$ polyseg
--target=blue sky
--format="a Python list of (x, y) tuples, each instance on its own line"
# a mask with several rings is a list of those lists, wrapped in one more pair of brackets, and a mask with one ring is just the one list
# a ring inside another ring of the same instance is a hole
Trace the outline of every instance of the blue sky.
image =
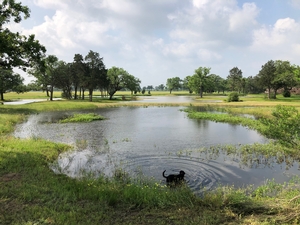
[[(177, 76), (183, 78), (194, 73), (198, 67), (211, 67), (211, 72), (225, 78), (233, 67), (237, 67), (242, 70), (244, 77), (255, 76), (263, 65), (269, 60), (288, 60), (293, 64), (300, 65), (300, 0), (258, 0), (254, 1), (240, 0), (62, 0), (22, 0), (22, 3), (31, 9), (31, 17), (17, 25), (10, 24), (10, 28), (26, 35), (35, 34), (37, 39), (47, 48), (47, 54), (55, 54), (59, 59), (72, 63), (74, 55), (78, 53), (84, 56), (91, 50), (98, 52), (103, 59), (107, 68), (114, 66), (121, 67), (142, 81), (142, 86), (166, 84), (166, 79)], [(24, 75), (27, 82), (33, 78)]]

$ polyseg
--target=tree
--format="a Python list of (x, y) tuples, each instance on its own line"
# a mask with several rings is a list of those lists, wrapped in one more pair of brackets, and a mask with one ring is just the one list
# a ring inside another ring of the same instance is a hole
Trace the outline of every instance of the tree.
[(107, 72), (107, 77), (109, 81), (108, 91), (109, 97), (110, 101), (111, 100), (114, 94), (119, 90), (120, 90), (125, 87), (125, 77), (130, 75), (129, 74), (129, 73), (122, 68), (115, 67), (111, 67)]
[(132, 75), (128, 74), (125, 74), (123, 77), (124, 87), (125, 87), (131, 91), (131, 95), (133, 95), (134, 92), (140, 91), (140, 85), (141, 81), (137, 78)]
[(234, 67), (229, 71), (229, 75), (227, 77), (227, 81), (230, 91), (236, 91), (241, 92), (242, 88), (242, 72), (238, 67)]
[(295, 74), (295, 67), (291, 66), (289, 62), (287, 61), (276, 60), (276, 61), (271, 60), (262, 66), (262, 68), (257, 76), (262, 87), (267, 88), (268, 92), (268, 97), (270, 100), (270, 94), (272, 89), (274, 92), (274, 98), (276, 98), (277, 92), (278, 89), (283, 88), (286, 90), (290, 90), (293, 86), (295, 86), (297, 82)]
[(23, 87), (22, 89), (20, 88), (21, 86), (22, 88), (24, 79), (18, 74), (15, 74), (12, 70), (8, 69), (2, 69), (0, 66), (0, 100), (3, 101), (4, 101), (4, 93), (6, 93), (8, 91), (15, 91), (18, 93), (22, 92), (24, 91)]
[(31, 35), (27, 37), (18, 33), (14, 33), (4, 26), (12, 21), (16, 23), (21, 22), (23, 14), (25, 19), (30, 16), (29, 9), (28, 7), (24, 6), (20, 3), (17, 3), (13, 0), (3, 0), (0, 6), (0, 67), (4, 69), (11, 69), (14, 67), (18, 67), (24, 70), (28, 67), (32, 66), (33, 63), (37, 63), (43, 58), (46, 51), (45, 47), (40, 44), (39, 41), (35, 40), (35, 36)]
[[(82, 85), (81, 82), (83, 79), (84, 75), (86, 71), (86, 68), (84, 64), (83, 56), (80, 54), (75, 54), (74, 57), (73, 61), (71, 65), (70, 71), (74, 88), (74, 99), (77, 99), (77, 91), (80, 86), (81, 89)], [(81, 91), (80, 92), (81, 94)]]
[(188, 84), (191, 77), (192, 76), (186, 76), (183, 80), (182, 84), (182, 88), (185, 89), (187, 89), (191, 95), (192, 91), (193, 92), (190, 88)]
[(204, 67), (199, 67), (199, 68), (195, 70), (195, 74), (189, 79), (189, 83), (188, 84), (189, 88), (195, 92), (195, 93), (199, 93), (201, 98), (203, 97), (203, 92), (207, 86), (208, 79), (208, 75), (210, 72), (210, 68)]
[(166, 85), (168, 90), (169, 89), (171, 95), (171, 92), (175, 89), (179, 89), (181, 86), (181, 79), (179, 77), (175, 77), (173, 78), (168, 78), (167, 81)]
[(154, 85), (149, 85), (145, 88), (149, 91), (150, 91), (154, 89), (153, 86)]
[(55, 87), (62, 89), (63, 92), (61, 96), (67, 99), (72, 99), (72, 84), (73, 84), (72, 80), (71, 65), (72, 65), (71, 63), (67, 63), (63, 61), (58, 61), (58, 64), (56, 68), (55, 69), (55, 76), (56, 78), (54, 83)]
[(165, 87), (165, 85), (163, 84), (158, 85), (155, 89), (157, 90), (164, 91)]
[(254, 94), (256, 94), (264, 92), (264, 90), (261, 86), (259, 82), (259, 80), (257, 76), (254, 77), (250, 76), (247, 78), (246, 79), (246, 92)]
[(100, 57), (99, 53), (95, 52), (94, 52), (90, 50), (86, 57), (85, 58), (85, 62), (87, 67), (86, 73), (86, 77), (85, 75), (83, 81), (84, 87), (86, 87), (89, 91), (89, 101), (92, 101), (93, 90), (103, 82), (106, 80), (107, 71), (103, 62), (103, 58)]
[(275, 77), (276, 73), (275, 75), (276, 70), (275, 63), (273, 60), (269, 60), (266, 64), (263, 65), (257, 76), (260, 84), (263, 88), (267, 88), (268, 92), (268, 99), (270, 99), (271, 95), (270, 97), (271, 90), (274, 84)]
[[(275, 81), (277, 82), (278, 88), (282, 88), (284, 89), (284, 93), (290, 93), (290, 91), (295, 85), (296, 87), (297, 82), (295, 74), (295, 67), (291, 65), (289, 61), (286, 61), (276, 60), (275, 63), (276, 70), (275, 75), (276, 79)], [(276, 96), (276, 92), (274, 89), (275, 93), (275, 97)], [(290, 96), (290, 95), (291, 94), (287, 95)]]
[[(46, 90), (48, 98), (49, 96), (51, 102), (53, 99), (53, 91), (54, 85), (58, 75), (57, 72), (56, 68), (58, 67), (58, 58), (54, 55), (50, 55), (45, 58), (39, 63), (36, 63), (32, 69), (27, 72), (32, 75), (36, 78), (43, 88), (43, 90)], [(49, 94), (50, 91), (50, 96)]]

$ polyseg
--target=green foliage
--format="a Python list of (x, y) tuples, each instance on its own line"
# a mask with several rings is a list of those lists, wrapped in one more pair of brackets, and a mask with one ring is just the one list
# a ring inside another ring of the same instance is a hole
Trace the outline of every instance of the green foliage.
[(73, 116), (63, 119), (58, 122), (63, 123), (69, 123), (86, 122), (91, 122), (95, 120), (102, 120), (106, 119), (102, 116), (97, 114), (91, 113), (87, 113), (89, 114), (74, 114)]
[(286, 97), (291, 97), (291, 92), (290, 91), (285, 89), (283, 92), (283, 96)]
[(44, 46), (40, 45), (40, 43), (36, 40), (34, 34), (27, 37), (18, 33), (13, 33), (7, 28), (4, 29), (4, 25), (9, 23), (13, 21), (13, 22), (17, 23), (21, 22), (23, 14), (25, 19), (30, 16), (30, 11), (28, 7), (24, 6), (20, 3), (16, 3), (15, 0), (3, 0), (0, 5), (0, 59), (0, 67), (4, 69), (11, 69), (14, 67), (20, 67), (23, 69), (32, 65), (33, 62), (39, 62), (43, 56), (46, 50)]
[(272, 114), (274, 118), (263, 119), (261, 120), (263, 124), (267, 126), (266, 134), (271, 138), (277, 139), (283, 144), (287, 145), (296, 146), (299, 144), (300, 124), (300, 115), (298, 111), (295, 107), (291, 106), (286, 106), (278, 105), (275, 109)]
[(238, 92), (242, 91), (243, 87), (242, 71), (237, 67), (234, 67), (229, 71), (229, 75), (227, 77), (227, 84), (229, 88), (230, 91), (238, 91)]
[(178, 77), (174, 77), (172, 78), (168, 78), (166, 84), (166, 86), (170, 93), (171, 94), (173, 90), (179, 89), (181, 86), (181, 79)]
[(15, 91), (19, 93), (23, 92), (24, 90), (24, 89), (22, 90), (23, 85), (22, 87), (23, 82), (24, 79), (18, 74), (13, 73), (13, 71), (9, 69), (4, 69), (0, 67), (0, 100), (4, 100), (3, 94), (7, 91)]
[(189, 89), (196, 93), (199, 93), (201, 98), (203, 97), (203, 93), (204, 91), (209, 89), (209, 78), (208, 76), (210, 72), (210, 68), (204, 67), (198, 67), (200, 68), (196, 69), (194, 75), (189, 78), (188, 81), (188, 85)]
[[(130, 75), (127, 71), (122, 68), (115, 67), (111, 67), (107, 72), (107, 78), (109, 82), (108, 89), (109, 99), (112, 99), (113, 95), (118, 91), (124, 88), (129, 88), (127, 89), (131, 90), (131, 94), (133, 94), (133, 91), (137, 91), (140, 90), (140, 80), (136, 78), (132, 75)], [(143, 92), (144, 94), (144, 89)]]
[(227, 101), (230, 102), (238, 102), (239, 100), (239, 94), (236, 92), (231, 92), (228, 96)]

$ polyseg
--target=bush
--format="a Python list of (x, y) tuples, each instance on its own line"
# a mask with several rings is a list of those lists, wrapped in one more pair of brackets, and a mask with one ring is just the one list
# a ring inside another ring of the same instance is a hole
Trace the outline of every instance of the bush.
[(288, 90), (284, 90), (283, 93), (283, 97), (291, 97), (291, 92)]
[(238, 102), (239, 100), (239, 94), (237, 92), (233, 92), (229, 94), (227, 101), (230, 102)]

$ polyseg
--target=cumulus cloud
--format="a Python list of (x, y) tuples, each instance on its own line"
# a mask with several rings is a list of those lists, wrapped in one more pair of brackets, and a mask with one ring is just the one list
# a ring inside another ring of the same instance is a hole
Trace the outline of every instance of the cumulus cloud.
[(276, 22), (273, 26), (263, 27), (254, 31), (254, 40), (253, 44), (252, 49), (256, 51), (263, 52), (263, 51), (272, 52), (276, 53), (276, 57), (280, 57), (280, 55), (289, 55), (285, 53), (291, 54), (291, 56), (300, 55), (298, 38), (300, 35), (300, 23), (295, 21), (294, 19), (288, 18), (283, 18), (285, 19), (280, 19), (276, 21)]
[[(33, 33), (48, 48), (48, 54), (56, 54), (61, 60), (72, 61), (74, 54), (79, 53), (85, 55), (90, 50), (99, 52), (107, 66), (117, 66), (122, 67), (132, 74), (141, 78), (142, 82), (150, 84), (155, 73), (159, 83), (165, 82), (167, 78), (176, 76), (183, 77), (191, 73), (200, 66), (211, 67), (213, 73), (225, 76), (232, 67), (239, 66), (254, 70), (248, 66), (253, 64), (250, 60), (254, 61), (258, 58), (255, 54), (264, 55), (264, 57), (270, 59), (272, 51), (283, 54), (299, 57), (299, 42), (297, 38), (300, 34), (299, 22), (292, 18), (279, 18), (275, 24), (259, 24), (258, 20), (261, 10), (255, 3), (235, 0), (155, 0), (147, 1), (125, 0), (27, 0), (21, 0), (25, 3), (35, 4), (35, 10), (31, 13), (34, 18), (40, 11), (36, 9), (51, 10), (50, 14), (44, 15), (43, 20), (28, 28), (17, 26), (26, 34)], [(297, 4), (300, 0), (289, 0), (291, 4)], [(266, 62), (257, 62), (258, 68)], [(244, 64), (243, 60), (249, 62)]]

